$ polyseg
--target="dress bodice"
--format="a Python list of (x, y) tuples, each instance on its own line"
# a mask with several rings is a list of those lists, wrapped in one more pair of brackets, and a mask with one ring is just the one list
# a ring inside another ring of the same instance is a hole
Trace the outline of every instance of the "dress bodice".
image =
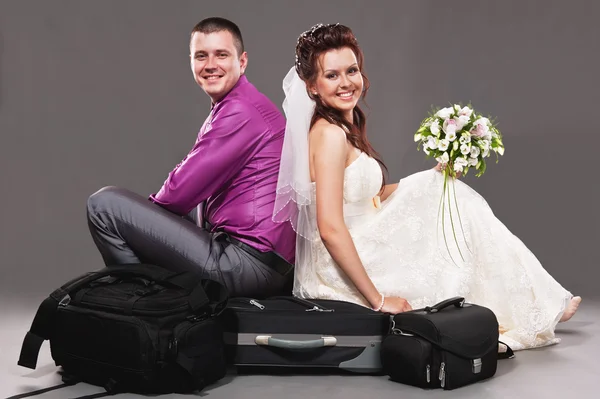
[[(349, 165), (345, 168), (344, 175), (343, 200), (343, 212), (346, 225), (350, 228), (355, 226), (377, 210), (373, 199), (380, 192), (383, 177), (381, 168), (376, 160), (370, 157), (362, 151), (359, 156)], [(311, 218), (316, 219), (316, 185), (313, 181), (312, 200), (312, 205), (309, 210)]]
[[(366, 201), (370, 201), (377, 195), (381, 188), (382, 180), (382, 171), (377, 161), (362, 151), (359, 156), (351, 164), (347, 166), (344, 172), (344, 179), (343, 198), (345, 204), (362, 202)], [(316, 200), (316, 184), (313, 182), (313, 204)]]
[(376, 160), (370, 157), (366, 153), (361, 152), (358, 158), (351, 163), (345, 170), (344, 179), (344, 203), (350, 203), (359, 202), (372, 199), (380, 191), (382, 182), (382, 173), (381, 168)]

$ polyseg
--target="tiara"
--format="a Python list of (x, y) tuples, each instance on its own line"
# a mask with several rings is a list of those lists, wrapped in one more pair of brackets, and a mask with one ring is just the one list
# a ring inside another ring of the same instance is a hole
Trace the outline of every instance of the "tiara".
[[(302, 40), (314, 41), (314, 33), (318, 30), (324, 28), (338, 26), (339, 24), (340, 23), (330, 24), (326, 24), (318, 23), (309, 29), (305, 31), (298, 37), (296, 47), (297, 48), (301, 41)], [(298, 54), (296, 53), (295, 59), (295, 63), (298, 67), (300, 66), (300, 62), (298, 58)]]

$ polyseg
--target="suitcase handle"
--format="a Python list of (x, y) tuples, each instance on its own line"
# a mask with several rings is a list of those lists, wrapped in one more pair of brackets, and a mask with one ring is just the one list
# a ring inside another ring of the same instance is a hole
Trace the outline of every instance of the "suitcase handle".
[(278, 339), (268, 335), (260, 335), (255, 338), (255, 343), (260, 346), (268, 346), (289, 349), (312, 349), (332, 346), (336, 346), (337, 342), (336, 338), (332, 336), (326, 336), (319, 339), (311, 340), (294, 340)]
[(459, 308), (463, 307), (465, 301), (465, 297), (460, 297), (456, 297), (450, 298), (440, 302), (430, 307), (429, 306), (425, 308), (425, 311), (429, 313), (435, 313), (445, 308), (453, 305)]

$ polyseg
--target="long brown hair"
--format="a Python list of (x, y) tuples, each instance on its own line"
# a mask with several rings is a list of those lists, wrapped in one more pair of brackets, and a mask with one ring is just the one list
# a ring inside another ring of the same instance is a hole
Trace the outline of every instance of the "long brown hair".
[[(319, 72), (318, 60), (321, 55), (331, 50), (337, 50), (343, 48), (350, 48), (354, 53), (358, 62), (358, 66), (364, 82), (361, 98), (363, 102), (369, 89), (369, 81), (363, 70), (364, 60), (364, 55), (351, 29), (341, 24), (332, 24), (326, 25), (318, 24), (302, 34), (298, 39), (296, 47), (296, 62), (295, 67), (299, 77), (306, 83), (308, 96), (316, 102), (315, 110), (311, 120), (311, 128), (321, 118), (332, 124), (339, 126), (345, 132), (347, 139), (353, 146), (376, 160), (387, 173), (387, 168), (383, 162), (380, 155), (374, 150), (367, 138), (366, 131), (366, 117), (358, 103), (353, 110), (353, 122), (348, 121), (340, 111), (323, 103), (319, 96), (314, 96), (308, 88), (316, 83)], [(385, 186), (385, 174), (383, 184)]]

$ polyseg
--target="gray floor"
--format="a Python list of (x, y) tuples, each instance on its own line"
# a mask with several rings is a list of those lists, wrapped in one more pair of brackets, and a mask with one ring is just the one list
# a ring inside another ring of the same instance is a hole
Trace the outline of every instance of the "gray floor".
[[(600, 299), (585, 298), (579, 312), (569, 323), (560, 324), (557, 333), (563, 340), (556, 346), (535, 350), (518, 352), (515, 359), (501, 361), (496, 376), (491, 380), (452, 391), (426, 391), (388, 381), (386, 377), (334, 375), (267, 376), (229, 375), (219, 383), (203, 391), (196, 396), (218, 399), (249, 398), (316, 398), (341, 399), (370, 397), (374, 399), (401, 398), (542, 398), (546, 399), (575, 397), (584, 398), (599, 398), (600, 368), (597, 363), (600, 356)], [(0, 331), (0, 397), (5, 398), (12, 395), (60, 383), (59, 376), (50, 356), (47, 341), (42, 348), (37, 369), (33, 371), (16, 365), (22, 339), (29, 326), (39, 303), (31, 300), (28, 306), (21, 304), (17, 307), (15, 298), (2, 300), (2, 327)], [(41, 399), (67, 398), (100, 392), (100, 388), (84, 384), (40, 395)], [(188, 397), (195, 395), (166, 395), (161, 397), (169, 398)], [(118, 398), (143, 397), (139, 395), (122, 394)]]

